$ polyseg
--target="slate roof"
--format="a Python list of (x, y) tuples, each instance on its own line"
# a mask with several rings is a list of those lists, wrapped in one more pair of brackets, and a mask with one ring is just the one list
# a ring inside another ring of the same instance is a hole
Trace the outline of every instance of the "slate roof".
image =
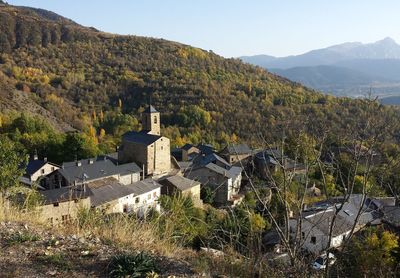
[(156, 141), (162, 137), (158, 135), (148, 134), (147, 132), (149, 131), (134, 132), (136, 131), (130, 131), (128, 132), (127, 132), (122, 136), (124, 140), (136, 143), (145, 145), (147, 146), (152, 144)]
[(192, 167), (193, 164), (192, 161), (179, 161), (177, 162), (181, 170), (185, 170), (184, 171), (191, 167)]
[(136, 182), (132, 184), (127, 185), (127, 187), (131, 188), (136, 196), (139, 195), (141, 195), (161, 187), (162, 185), (154, 180), (150, 178), (144, 180)]
[(246, 154), (251, 154), (252, 152), (252, 151), (247, 144), (241, 144), (237, 145), (230, 145), (226, 146), (222, 153), (227, 153), (231, 155), (232, 155), (239, 154), (237, 155)]
[(383, 220), (383, 221), (390, 224), (395, 227), (400, 227), (400, 206), (384, 206), (382, 209), (383, 215), (384, 213)]
[(231, 166), (226, 160), (214, 153), (211, 153), (205, 156), (199, 155), (198, 156), (194, 158), (193, 163), (194, 165), (199, 166), (204, 166), (210, 163), (213, 163), (220, 162), (226, 166), (227, 167), (231, 167)]
[(198, 144), (196, 147), (199, 149), (201, 153), (207, 155), (215, 152), (215, 150), (213, 146), (208, 144)]
[(149, 105), (144, 111), (144, 113), (157, 113), (158, 111), (151, 105)]
[(181, 149), (186, 150), (186, 151), (193, 147), (195, 147), (191, 144), (186, 144), (182, 147), (181, 148)]
[(38, 160), (30, 160), (26, 166), (25, 175), (30, 177), (31, 176), (35, 173), (41, 168), (48, 163), (57, 167), (59, 167), (58, 165), (48, 162), (49, 161), (40, 160), (36, 159)]
[(261, 160), (261, 162), (268, 164), (272, 164), (276, 165), (279, 163), (271, 156), (263, 154), (265, 153), (263, 152), (256, 154), (256, 158), (260, 160)]
[[(282, 158), (282, 154), (280, 150), (279, 149), (271, 148), (263, 151), (259, 152), (256, 154), (256, 158), (260, 159), (264, 159), (268, 157), (271, 157), (275, 160), (281, 160)], [(283, 155), (283, 159), (284, 158), (287, 156)]]
[(88, 197), (92, 195), (92, 194), (91, 190), (87, 187), (84, 188), (83, 186), (79, 186), (76, 188), (68, 187), (64, 187), (50, 190), (40, 191), (40, 194), (43, 195), (44, 199), (46, 205), (51, 204), (74, 200), (77, 199), (83, 199)]
[(242, 171), (241, 167), (233, 166), (228, 170), (221, 167), (213, 163), (210, 163), (204, 166), (204, 167), (221, 175), (228, 178), (234, 178), (238, 176), (241, 172)]
[(122, 198), (129, 195), (134, 194), (134, 190), (131, 188), (120, 183), (116, 179), (112, 178), (108, 178), (100, 181), (96, 181), (86, 184), (91, 190), (93, 194), (91, 197), (91, 205), (95, 207), (99, 206), (106, 203)]
[(175, 175), (167, 178), (159, 182), (164, 185), (166, 180), (167, 181), (171, 184), (175, 186), (177, 188), (182, 191), (184, 191), (193, 187), (196, 186), (200, 185), (200, 183), (196, 181), (180, 176)]
[(105, 155), (101, 155), (97, 157), (97, 160), (102, 160), (107, 159), (111, 160), (114, 164), (117, 164), (118, 162), (118, 152), (114, 152), (114, 153), (107, 154)]
[[(356, 218), (361, 206), (362, 202), (363, 194), (351, 194), (348, 199), (344, 204), (338, 216), (345, 218), (349, 222), (353, 224), (355, 222)], [(376, 204), (374, 200), (367, 197), (365, 201), (364, 205), (361, 210), (361, 213), (357, 222), (357, 226), (369, 224), (373, 222), (379, 220), (382, 215), (378, 210), (379, 207)], [(318, 211), (324, 211), (333, 210), (335, 206), (339, 206), (343, 200), (343, 196), (333, 198), (315, 203), (310, 209), (303, 214), (306, 217), (318, 213)]]
[[(329, 235), (331, 223), (335, 213), (332, 209), (327, 209), (311, 215), (304, 217), (303, 221), (311, 223), (311, 228), (316, 227), (322, 232), (326, 235)], [(343, 234), (351, 230), (354, 222), (353, 223), (341, 215), (337, 215), (334, 224), (332, 231), (332, 236), (338, 236)]]
[[(114, 164), (111, 160), (107, 159), (103, 160), (89, 159), (80, 160), (81, 166), (77, 166), (77, 162), (71, 162), (63, 163), (62, 167), (58, 171), (69, 183), (73, 183), (75, 180), (79, 182), (83, 181), (83, 177), (85, 174), (85, 180), (88, 181), (107, 177), (118, 174), (138, 173), (142, 171), (135, 163), (130, 163), (118, 165)], [(89, 164), (91, 160), (93, 163)]]

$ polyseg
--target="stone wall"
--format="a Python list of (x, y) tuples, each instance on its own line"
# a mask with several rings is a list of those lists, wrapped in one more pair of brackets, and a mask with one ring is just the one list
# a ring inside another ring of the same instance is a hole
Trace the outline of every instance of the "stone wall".
[(228, 200), (228, 184), (231, 179), (225, 178), (221, 175), (214, 172), (204, 167), (205, 168), (200, 168), (190, 171), (186, 176), (187, 178), (195, 180), (200, 182), (204, 186), (208, 187), (215, 191), (214, 203), (217, 205), (225, 205)]
[(149, 170), (148, 167), (148, 156), (147, 149), (148, 149), (145, 145), (132, 142), (123, 140), (122, 145), (118, 153), (118, 159), (120, 163), (124, 163), (135, 162), (141, 169), (143, 165), (145, 165), (145, 169), (146, 175)]
[(83, 208), (88, 209), (90, 208), (90, 198), (88, 197), (84, 199), (73, 200), (57, 203), (45, 205), (41, 207), (41, 218), (48, 221), (53, 224), (57, 224), (77, 218), (78, 210)]
[(154, 168), (153, 173), (156, 175), (164, 173), (168, 173), (171, 169), (171, 162), (170, 145), (170, 141), (167, 137), (162, 137), (153, 144), (155, 149), (155, 157), (153, 153), (153, 161), (154, 165), (153, 166)]

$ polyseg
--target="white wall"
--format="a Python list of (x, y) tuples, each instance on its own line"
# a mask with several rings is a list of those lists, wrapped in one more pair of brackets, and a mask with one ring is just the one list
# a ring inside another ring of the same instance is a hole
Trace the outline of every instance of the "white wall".
[[(302, 226), (301, 233), (304, 233), (304, 237), (300, 235), (302, 246), (303, 249), (307, 250), (312, 253), (318, 254), (327, 249), (329, 239), (329, 235), (327, 235), (320, 230), (309, 222), (303, 221)], [(344, 237), (350, 233), (348, 232), (345, 233), (332, 238), (330, 247), (339, 247), (343, 243)], [(297, 220), (292, 218), (289, 222), (291, 236), (294, 237), (296, 232)], [(311, 240), (313, 236), (316, 240), (314, 244)]]
[[(148, 192), (140, 195), (136, 195), (132, 194), (122, 197), (117, 200), (109, 202), (100, 206), (100, 208), (106, 208), (107, 213), (136, 213), (139, 217), (143, 217), (149, 210), (153, 208), (160, 212), (160, 208), (157, 203), (158, 197), (159, 199), (162, 189), (158, 188)], [(125, 207), (126, 211), (123, 211)]]
[(120, 175), (119, 174), (118, 181), (121, 183), (125, 185), (131, 184), (140, 180), (140, 173), (132, 173), (134, 174)]
[(40, 177), (47, 175), (60, 168), (48, 163), (47, 163), (37, 171), (31, 176), (31, 181), (33, 182), (37, 181)]

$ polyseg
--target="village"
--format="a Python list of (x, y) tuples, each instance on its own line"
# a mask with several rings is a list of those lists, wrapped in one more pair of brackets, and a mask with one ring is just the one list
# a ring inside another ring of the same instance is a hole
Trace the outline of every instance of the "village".
[[(161, 210), (158, 200), (161, 195), (175, 196), (177, 194), (191, 198), (195, 207), (204, 207), (204, 191), (212, 195), (211, 205), (222, 210), (240, 205), (249, 189), (249, 169), (261, 179), (267, 181), (270, 176), (282, 168), (295, 179), (301, 180), (306, 170), (305, 166), (289, 158), (277, 148), (254, 150), (245, 144), (231, 144), (218, 151), (208, 144), (186, 145), (171, 150), (170, 140), (161, 135), (161, 114), (150, 104), (142, 115), (142, 131), (128, 131), (123, 135), (121, 144), (114, 153), (91, 158), (62, 163), (58, 165), (35, 153), (30, 159), (24, 175), (20, 180), (23, 185), (37, 188), (44, 201), (40, 209), (41, 218), (53, 225), (61, 225), (76, 218), (81, 208), (101, 211), (106, 214), (124, 213), (143, 218), (150, 212)], [(376, 225), (386, 225), (398, 232), (400, 228), (400, 207), (394, 197), (374, 198), (360, 194), (350, 194), (346, 196), (337, 196), (302, 207), (300, 217), (291, 214), (288, 233), (294, 239), (301, 230), (301, 249), (316, 255), (321, 255), (319, 262), (313, 266), (317, 269), (325, 269), (325, 261), (331, 259), (330, 254), (325, 252), (327, 248), (339, 248), (350, 234), (360, 231), (365, 227)], [(280, 234), (275, 228), (263, 235), (263, 244), (270, 253), (272, 258), (281, 258), (285, 251)], [(306, 189), (309, 196), (320, 196), (322, 191), (314, 186)]]

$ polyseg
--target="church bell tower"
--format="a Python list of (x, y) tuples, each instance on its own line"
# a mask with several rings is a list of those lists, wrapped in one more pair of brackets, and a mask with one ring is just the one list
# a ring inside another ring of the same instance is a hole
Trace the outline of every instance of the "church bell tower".
[(148, 134), (156, 135), (160, 136), (160, 113), (151, 105), (143, 112), (142, 116), (142, 120), (143, 130), (146, 130)]

